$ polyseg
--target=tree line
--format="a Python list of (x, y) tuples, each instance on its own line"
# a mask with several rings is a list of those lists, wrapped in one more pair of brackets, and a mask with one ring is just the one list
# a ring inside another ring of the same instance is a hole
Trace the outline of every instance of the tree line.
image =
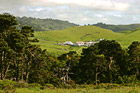
[(47, 53), (46, 50), (42, 50), (38, 45), (31, 44), (31, 42), (38, 42), (38, 40), (34, 38), (34, 30), (29, 26), (22, 26), (20, 30), (16, 28), (17, 22), (14, 16), (7, 14), (0, 14), (0, 79), (3, 80), (7, 79), (19, 82), (20, 81), (24, 81), (28, 83), (38, 83), (43, 85), (44, 84), (48, 83), (53, 84), (56, 86), (60, 86), (64, 84), (81, 84), (88, 83), (86, 84), (108, 83), (122, 83), (123, 80), (129, 78), (131, 82), (132, 81), (140, 80), (140, 42), (136, 41), (131, 44), (128, 48), (129, 49), (123, 49), (119, 43), (113, 40), (104, 40), (99, 42), (92, 46), (83, 49), (81, 55), (78, 55), (75, 51), (71, 51), (68, 53), (63, 54), (57, 57), (55, 57)]
[(105, 29), (109, 29), (113, 31), (114, 32), (124, 32), (122, 33), (129, 31), (134, 32), (135, 30), (133, 29), (136, 29), (140, 27), (140, 24), (136, 24), (124, 25), (119, 25), (107, 24), (103, 23), (99, 22), (101, 23), (93, 24), (93, 26), (97, 26)]
[(16, 17), (16, 19), (19, 24), (17, 27), (21, 28), (23, 24), (24, 25), (32, 26), (35, 31), (45, 31), (56, 30), (60, 30), (70, 27), (78, 26), (76, 24), (68, 22), (69, 21), (65, 21), (54, 19), (48, 18), (50, 19), (43, 19), (37, 18), (27, 17), (23, 16), (25, 17)]

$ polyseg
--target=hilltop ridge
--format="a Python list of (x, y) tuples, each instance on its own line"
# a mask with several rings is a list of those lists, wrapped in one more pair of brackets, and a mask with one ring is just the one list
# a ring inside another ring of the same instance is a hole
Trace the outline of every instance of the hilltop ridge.
[(93, 24), (93, 26), (97, 26), (105, 29), (109, 29), (115, 32), (120, 32), (130, 30), (136, 29), (136, 28), (140, 27), (140, 24), (134, 24), (124, 25), (126, 24), (122, 25), (119, 25), (107, 24), (100, 22), (101, 23)]

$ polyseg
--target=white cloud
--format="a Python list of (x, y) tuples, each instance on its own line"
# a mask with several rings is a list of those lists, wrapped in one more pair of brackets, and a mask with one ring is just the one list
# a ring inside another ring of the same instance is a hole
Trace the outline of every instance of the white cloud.
[(115, 14), (113, 16), (117, 17), (121, 17), (123, 16), (119, 14)]
[(65, 20), (75, 23), (80, 24), (91, 24), (99, 22), (112, 23), (112, 24), (127, 23), (134, 23), (139, 21), (140, 19), (139, 15), (140, 13), (140, 0), (0, 0), (0, 13), (7, 12), (11, 13), (16, 16), (28, 16), (42, 18), (51, 18)]
[(105, 15), (98, 14), (94, 15), (99, 18), (103, 18), (104, 16)]
[(118, 2), (115, 0), (0, 0), (1, 4), (0, 3), (0, 8), (6, 8), (4, 9), (8, 8), (6, 9), (14, 8), (18, 6), (26, 5), (29, 6), (46, 6), (44, 7), (53, 6), (60, 6), (64, 5), (74, 7), (81, 7), (94, 9), (98, 10), (102, 10), (117, 11), (125, 11), (129, 9), (130, 8), (130, 4), (128, 3)]
[(82, 7), (94, 9), (101, 10), (117, 11), (125, 11), (129, 9), (130, 8), (130, 4), (126, 3), (124, 3), (118, 2), (114, 0), (29, 0), (30, 4), (34, 6), (58, 6), (65, 5), (73, 7), (78, 7), (76, 6)]

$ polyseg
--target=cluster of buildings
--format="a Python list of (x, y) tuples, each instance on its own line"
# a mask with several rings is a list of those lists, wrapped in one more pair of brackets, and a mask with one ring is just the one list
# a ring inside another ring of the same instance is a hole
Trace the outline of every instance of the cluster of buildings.
[(63, 45), (76, 46), (80, 46), (78, 47), (82, 46), (86, 46), (87, 47), (93, 45), (98, 42), (103, 40), (105, 39), (99, 39), (95, 41), (82, 42), (84, 41), (74, 42), (76, 43), (74, 43), (70, 41), (65, 41), (65, 42), (60, 44), (59, 42), (57, 45)]

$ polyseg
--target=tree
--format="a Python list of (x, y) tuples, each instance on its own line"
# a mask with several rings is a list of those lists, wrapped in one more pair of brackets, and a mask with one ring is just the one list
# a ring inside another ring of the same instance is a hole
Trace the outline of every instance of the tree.
[(100, 81), (102, 82), (103, 79), (100, 79), (104, 77), (103, 73), (106, 69), (105, 62), (106, 64), (106, 61), (104, 57), (104, 55), (100, 54), (99, 53), (98, 44), (94, 44), (96, 45), (86, 48), (88, 49), (83, 49), (82, 55), (77, 68), (76, 71), (78, 74), (77, 76), (79, 77), (76, 79), (78, 82), (79, 83), (83, 83), (85, 82), (89, 84), (91, 83), (95, 83), (93, 82), (96, 81), (96, 83)]
[(69, 81), (70, 79), (71, 81), (71, 77), (69, 77), (73, 74), (75, 74), (75, 72), (73, 70), (78, 62), (79, 62), (79, 58), (78, 54), (74, 51), (70, 51), (69, 53), (63, 54), (62, 55), (58, 57), (58, 59), (63, 65), (63, 66), (59, 68), (58, 73), (59, 76), (63, 82), (64, 83), (68, 83)]
[(133, 43), (128, 47), (129, 51), (128, 49), (129, 59), (129, 60), (130, 66), (129, 64), (130, 71), (130, 75), (137, 75), (137, 77), (140, 73), (140, 42), (136, 41), (135, 42), (131, 42)]
[(7, 36), (7, 34), (11, 31), (9, 30), (13, 28), (13, 26), (17, 25), (17, 20), (16, 22), (15, 17), (9, 14), (0, 14), (0, 33), (1, 33), (3, 38), (5, 39)]
[(120, 52), (121, 50), (122, 52), (122, 49), (119, 43), (114, 40), (104, 40), (100, 42), (99, 43), (99, 52), (100, 54), (104, 54), (105, 57), (107, 61), (108, 67), (108, 71), (106, 73), (107, 80), (105, 81), (110, 82), (114, 81), (118, 78), (119, 74), (118, 72), (119, 68), (119, 65), (117, 65), (118, 62), (117, 57)]
[[(82, 55), (76, 72), (79, 73), (78, 76), (77, 80), (80, 80), (77, 82), (81, 83), (85, 83), (83, 82), (89, 83), (93, 83), (95, 81), (96, 83), (100, 81), (101, 82), (111, 82), (116, 81), (120, 74), (119, 72), (122, 67), (120, 69), (121, 64), (125, 64), (123, 63), (124, 59), (121, 57), (123, 57), (127, 58), (124, 52), (121, 47), (119, 43), (118, 43), (113, 40), (112, 41), (108, 40), (104, 40), (94, 45), (87, 48), (88, 49), (83, 49)], [(118, 58), (122, 59), (121, 60), (121, 62), (119, 62)], [(124, 54), (120, 54), (123, 53), (124, 53)]]

